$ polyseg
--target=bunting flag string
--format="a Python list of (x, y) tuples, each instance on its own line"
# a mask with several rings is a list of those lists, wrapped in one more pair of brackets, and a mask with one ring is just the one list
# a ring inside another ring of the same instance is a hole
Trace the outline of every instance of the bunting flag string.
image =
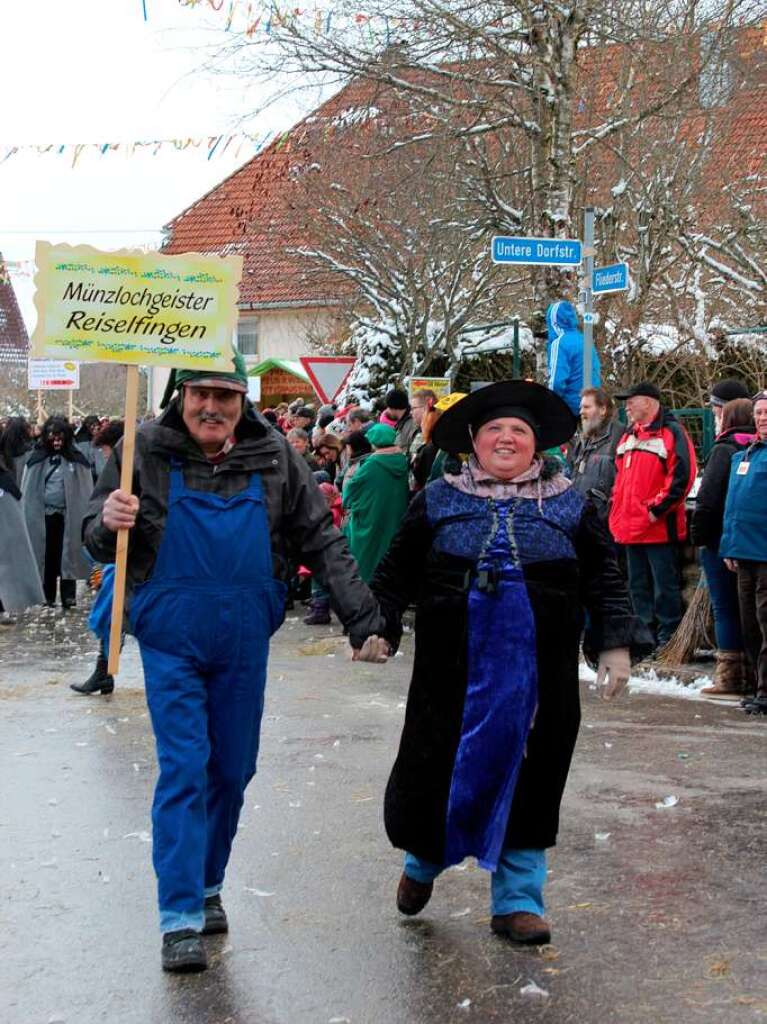
[[(206, 153), (206, 159), (210, 160), (230, 150), (235, 160), (245, 148), (251, 155), (256, 155), (277, 137), (277, 133), (270, 131), (260, 136), (248, 133), (240, 133), (192, 138), (175, 138), (121, 142), (21, 144), (17, 145), (0, 143), (0, 165), (18, 154), (51, 155), (68, 158), (74, 168), (85, 152), (101, 156), (117, 153), (127, 157), (148, 152), (153, 156), (164, 150), (184, 151), (195, 150)], [(282, 133), (281, 138), (288, 133)]]
[(236, 31), (243, 31), (246, 36), (253, 37), (260, 30), (269, 36), (277, 28), (288, 27), (300, 20), (312, 23), (312, 31), (318, 35), (329, 35), (332, 27), (337, 30), (352, 27), (366, 30), (372, 34), (374, 25), (384, 31), (388, 45), (391, 30), (406, 27), (414, 31), (418, 26), (413, 19), (361, 12), (342, 11), (337, 8), (315, 6), (311, 8), (289, 7), (280, 8), (276, 1), (266, 6), (256, 0), (201, 0), (179, 0), (180, 6), (192, 9), (203, 7), (217, 13), (225, 13), (224, 29), (228, 32), (233, 30), (233, 24), (237, 22)]

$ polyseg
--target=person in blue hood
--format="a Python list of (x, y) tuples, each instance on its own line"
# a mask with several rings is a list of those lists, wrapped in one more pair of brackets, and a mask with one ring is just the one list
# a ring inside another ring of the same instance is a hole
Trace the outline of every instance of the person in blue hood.
[(546, 316), (548, 338), (547, 351), (549, 380), (547, 385), (565, 401), (575, 415), (579, 415), (581, 391), (587, 386), (599, 388), (601, 384), (600, 361), (595, 345), (592, 350), (592, 378), (588, 385), (583, 382), (583, 334), (578, 325), (577, 315), (572, 302), (561, 300), (549, 305)]

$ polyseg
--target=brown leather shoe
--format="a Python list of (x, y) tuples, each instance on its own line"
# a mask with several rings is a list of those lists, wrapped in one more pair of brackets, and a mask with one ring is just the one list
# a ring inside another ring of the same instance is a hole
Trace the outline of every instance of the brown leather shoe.
[(520, 911), (509, 914), (492, 916), (491, 928), (494, 933), (504, 936), (517, 943), (528, 945), (544, 945), (551, 942), (551, 934), (548, 924), (540, 915)]
[(398, 885), (397, 894), (397, 906), (399, 911), (404, 914), (410, 916), (418, 914), (428, 903), (433, 891), (433, 883), (422, 883), (412, 879), (403, 872)]

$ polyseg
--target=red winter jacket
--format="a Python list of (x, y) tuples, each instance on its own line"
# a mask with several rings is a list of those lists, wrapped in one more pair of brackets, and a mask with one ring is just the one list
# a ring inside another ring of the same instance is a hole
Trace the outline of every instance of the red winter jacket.
[[(687, 433), (670, 411), (661, 408), (655, 420), (649, 424), (633, 425), (620, 439), (616, 454), (617, 473), (609, 518), (609, 527), (616, 542), (623, 544), (665, 543), (684, 539), (686, 535), (685, 499), (696, 477), (696, 459), (693, 445)], [(654, 523), (650, 518), (650, 511), (657, 517)]]

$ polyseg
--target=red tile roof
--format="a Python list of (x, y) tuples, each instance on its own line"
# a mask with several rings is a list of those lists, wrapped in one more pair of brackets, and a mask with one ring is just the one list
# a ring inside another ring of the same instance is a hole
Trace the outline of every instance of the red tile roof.
[[(290, 250), (311, 243), (311, 219), (296, 184), (296, 169), (312, 164), (313, 153), (328, 139), (328, 132), (362, 132), (368, 110), (393, 120), (402, 115), (404, 105), (372, 82), (354, 81), (170, 222), (164, 252), (243, 253), (245, 262), (239, 301), (244, 308), (288, 305), (305, 306), (336, 300), (350, 289), (337, 275), (319, 273)], [(703, 178), (700, 204), (713, 207), (712, 200), (732, 178), (764, 171), (767, 148), (767, 38), (762, 27), (741, 31), (737, 44), (737, 86), (732, 100), (717, 113), (724, 128)], [(580, 102), (576, 106), (576, 122), (602, 123), (616, 89), (625, 52), (622, 46), (605, 47), (593, 60), (584, 59)], [(606, 190), (614, 181), (609, 153), (592, 160), (591, 185), (596, 191), (595, 201), (610, 199)], [(701, 111), (691, 109), (684, 133), (692, 139)], [(322, 167), (319, 172), (330, 182), (333, 168)], [(652, 89), (653, 74), (648, 72), (648, 89)]]
[(29, 339), (4, 260), (0, 253), (0, 363), (26, 363), (29, 353)]

